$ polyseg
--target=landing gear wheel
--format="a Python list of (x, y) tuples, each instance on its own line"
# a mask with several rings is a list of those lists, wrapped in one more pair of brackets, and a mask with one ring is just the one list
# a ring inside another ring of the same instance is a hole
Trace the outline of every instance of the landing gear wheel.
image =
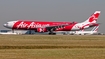
[(56, 35), (56, 33), (49, 33), (49, 35)]

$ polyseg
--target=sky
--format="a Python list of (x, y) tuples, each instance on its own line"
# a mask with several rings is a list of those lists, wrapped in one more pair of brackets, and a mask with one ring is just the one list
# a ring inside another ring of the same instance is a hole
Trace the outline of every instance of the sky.
[(100, 15), (98, 20), (97, 23), (100, 23), (99, 32), (105, 33), (104, 28), (105, 30), (105, 17), (104, 19), (105, 15), (105, 0), (0, 0), (0, 29), (8, 29), (4, 27), (3, 28), (3, 24), (9, 21), (13, 21), (21, 19), (26, 20), (24, 19), (28, 20), (32, 20), (45, 21), (66, 21), (71, 22), (75, 21), (78, 22), (82, 22), (88, 19), (88, 17), (96, 11), (101, 11), (101, 15)]

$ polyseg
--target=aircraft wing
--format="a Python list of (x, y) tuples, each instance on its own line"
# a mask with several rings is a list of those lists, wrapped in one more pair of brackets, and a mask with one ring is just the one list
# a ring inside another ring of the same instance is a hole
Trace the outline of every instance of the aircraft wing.
[(64, 28), (66, 26), (76, 24), (78, 22), (73, 22), (69, 24), (68, 24), (56, 25), (47, 27), (45, 28), (49, 31), (54, 31), (58, 29), (59, 28)]
[(50, 31), (52, 30), (53, 31), (59, 28), (64, 28), (65, 26), (69, 26), (67, 25), (56, 25), (58, 26), (54, 26), (46, 27), (47, 30)]

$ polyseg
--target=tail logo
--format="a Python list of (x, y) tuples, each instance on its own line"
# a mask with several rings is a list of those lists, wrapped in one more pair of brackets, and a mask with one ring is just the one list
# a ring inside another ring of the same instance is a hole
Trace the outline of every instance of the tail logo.
[(99, 14), (100, 13), (95, 13), (97, 14), (94, 14), (90, 17), (89, 22), (93, 22), (94, 20), (97, 21)]

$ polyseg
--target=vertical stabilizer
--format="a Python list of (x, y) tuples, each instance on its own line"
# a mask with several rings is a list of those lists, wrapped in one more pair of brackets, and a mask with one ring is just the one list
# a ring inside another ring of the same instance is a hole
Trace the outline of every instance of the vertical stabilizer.
[(98, 31), (99, 25), (98, 25), (94, 27), (91, 31)]
[(102, 11), (96, 11), (84, 22), (89, 23), (96, 23), (99, 16), (101, 12)]

